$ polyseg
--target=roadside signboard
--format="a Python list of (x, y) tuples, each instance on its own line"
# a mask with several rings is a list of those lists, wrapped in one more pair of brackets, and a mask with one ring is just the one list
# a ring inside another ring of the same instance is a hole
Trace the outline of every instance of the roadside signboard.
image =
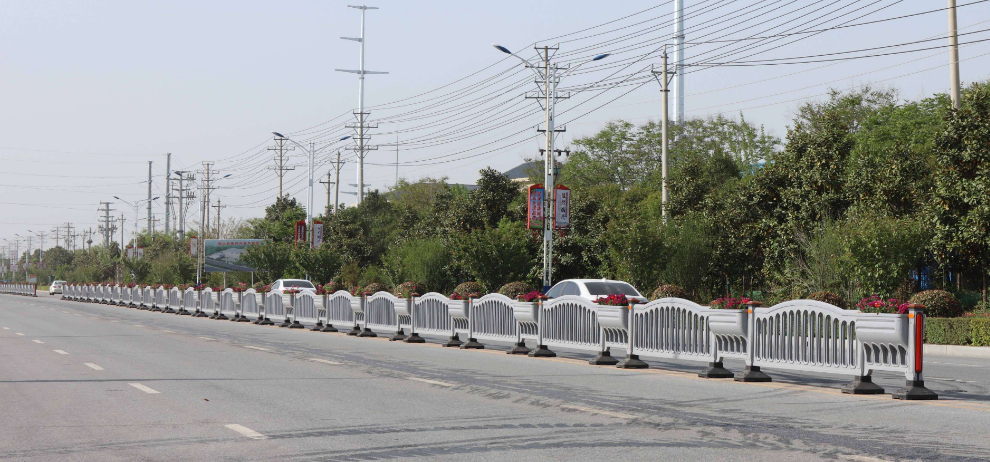
[(135, 255), (134, 254), (134, 247), (132, 246), (127, 246), (126, 249), (126, 258), (129, 260), (133, 259)]
[(296, 246), (301, 241), (306, 242), (306, 220), (300, 220), (296, 222), (295, 241)]
[(530, 229), (543, 229), (544, 225), (545, 191), (541, 184), (533, 184), (528, 189), (528, 208), (527, 227)]
[(204, 242), (204, 272), (231, 272), (236, 271), (253, 272), (256, 270), (241, 260), (249, 247), (261, 245), (266, 241), (263, 239), (206, 239)]
[(323, 234), (324, 226), (322, 222), (314, 220), (313, 225), (312, 233), (313, 239), (312, 245), (314, 248), (318, 247), (322, 244), (324, 236)]
[(570, 222), (571, 198), (571, 193), (570, 189), (562, 185), (557, 185), (555, 189), (555, 228), (558, 229), (565, 230), (569, 228)]
[(198, 243), (198, 239), (195, 237), (191, 237), (190, 240), (190, 256), (194, 258), (198, 258), (198, 252), (199, 248)]

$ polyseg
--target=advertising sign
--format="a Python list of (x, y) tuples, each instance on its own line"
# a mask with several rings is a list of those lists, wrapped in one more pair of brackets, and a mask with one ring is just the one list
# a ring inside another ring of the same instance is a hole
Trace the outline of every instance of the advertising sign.
[(570, 222), (571, 193), (570, 189), (562, 185), (557, 185), (555, 189), (555, 228), (563, 230), (569, 228)]
[(30, 275), (28, 281), (28, 283), (36, 283), (37, 281), (37, 279), (35, 275)]
[(137, 259), (143, 259), (144, 257), (144, 248), (142, 247), (138, 247), (137, 250)]
[(190, 256), (194, 258), (198, 258), (198, 249), (199, 251), (198, 239), (195, 237), (191, 237), (190, 240)]
[(296, 221), (295, 242), (296, 246), (301, 241), (306, 243), (306, 221), (302, 220)]
[(131, 246), (127, 246), (126, 249), (126, 258), (130, 260), (134, 258), (134, 248)]
[(530, 229), (542, 229), (544, 226), (544, 209), (545, 205), (544, 196), (545, 190), (541, 184), (535, 184), (529, 187), (528, 202), (528, 208), (527, 227)]
[(323, 241), (323, 223), (319, 221), (314, 220), (312, 232), (313, 238), (312, 246), (315, 248), (320, 246)]
[(206, 239), (204, 242), (204, 258), (205, 262), (204, 267), (204, 272), (231, 272), (235, 271), (254, 272), (255, 270), (246, 263), (241, 261), (249, 247), (261, 245), (266, 241), (262, 239)]

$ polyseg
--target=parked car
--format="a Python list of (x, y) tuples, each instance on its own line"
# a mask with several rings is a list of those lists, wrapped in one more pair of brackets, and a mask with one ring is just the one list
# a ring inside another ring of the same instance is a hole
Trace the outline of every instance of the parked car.
[(635, 299), (642, 303), (649, 302), (648, 298), (640, 294), (633, 286), (626, 282), (617, 280), (595, 279), (569, 279), (558, 282), (545, 294), (550, 298), (554, 298), (567, 295), (578, 296), (593, 301), (612, 294), (622, 294), (631, 299)]
[(49, 288), (49, 295), (59, 294), (63, 294), (63, 287), (66, 281), (57, 280), (52, 282)]
[(272, 292), (281, 292), (283, 299), (283, 304), (287, 307), (291, 305), (291, 294), (288, 293), (289, 289), (297, 289), (301, 292), (309, 292), (316, 293), (316, 286), (311, 281), (300, 279), (280, 279), (272, 283), (270, 290)]

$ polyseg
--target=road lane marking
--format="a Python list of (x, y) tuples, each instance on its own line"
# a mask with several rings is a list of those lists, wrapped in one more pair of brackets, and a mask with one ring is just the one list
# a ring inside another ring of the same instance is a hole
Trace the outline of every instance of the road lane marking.
[(445, 382), (426, 379), (414, 377), (408, 377), (409, 380), (411, 380), (430, 384), (448, 387), (455, 387), (458, 385), (451, 383)]
[(253, 430), (238, 424), (226, 424), (225, 427), (239, 433), (244, 436), (248, 438), (258, 440), (263, 439), (267, 439), (267, 437)]
[(841, 454), (837, 457), (840, 459), (856, 461), (861, 462), (889, 462), (885, 459), (882, 459), (868, 456), (856, 455), (845, 455)]
[(3, 330), (9, 330), (9, 327), (3, 327)]
[(79, 316), (81, 317), (82, 315), (77, 313), (74, 315)]
[(177, 332), (165, 329), (160, 330), (163, 332), (170, 333), (175, 333)]
[(931, 361), (925, 361), (925, 363), (930, 364), (952, 365), (953, 366), (974, 367), (984, 367), (986, 366), (968, 364), (954, 363), (943, 362)]
[(43, 344), (44, 342), (40, 340), (34, 339), (36, 340), (33, 340), (34, 343)]
[(246, 348), (262, 351), (272, 351), (269, 349), (260, 347), (252, 346), (243, 346)]
[(565, 405), (560, 407), (564, 409), (586, 412), (624, 419), (635, 419), (636, 416), (593, 408), (578, 406)]
[(68, 314), (70, 313), (67, 311), (62, 311), (63, 313)]
[(23, 336), (26, 334), (20, 333), (15, 333), (15, 335), (19, 336)]
[(146, 326), (141, 325), (134, 325), (132, 326), (142, 328)]
[(137, 389), (149, 394), (159, 394), (160, 392), (139, 383), (129, 383), (127, 384)]
[(85, 363), (83, 364), (93, 369), (99, 371), (101, 371), (105, 369), (93, 363)]
[(328, 360), (319, 358), (310, 358), (311, 361), (319, 362), (332, 365), (342, 365), (342, 363)]
[(55, 352), (59, 354), (66, 355), (70, 354), (62, 350), (52, 350)]
[(215, 339), (208, 337), (203, 336), (199, 336), (198, 338), (210, 341), (216, 340)]
[(120, 322), (119, 320), (112, 320), (109, 322), (115, 323)]
[(949, 378), (933, 377), (927, 376), (929, 377), (925, 377), (926, 379), (935, 380), (948, 381), (966, 383), (980, 383), (977, 381), (972, 381)]

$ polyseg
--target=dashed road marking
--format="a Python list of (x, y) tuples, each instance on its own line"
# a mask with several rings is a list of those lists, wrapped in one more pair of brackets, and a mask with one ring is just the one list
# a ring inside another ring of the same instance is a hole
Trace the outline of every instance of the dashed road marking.
[(127, 384), (137, 389), (149, 394), (159, 394), (160, 392), (139, 383), (129, 383)]
[(205, 340), (211, 341), (215, 340), (215, 339), (208, 337), (202, 336), (198, 336), (198, 338)]
[(19, 336), (23, 336), (26, 334), (20, 333), (15, 333), (15, 335)]
[(342, 363), (328, 360), (319, 358), (310, 358), (311, 361), (319, 362), (332, 365), (342, 365)]
[(43, 344), (44, 342), (40, 340), (34, 339), (36, 340), (33, 340), (34, 343)]
[(118, 320), (112, 320), (109, 322), (116, 323), (121, 322)]
[(68, 314), (70, 313), (67, 311), (62, 311), (63, 313)]
[(266, 439), (267, 437), (253, 430), (238, 424), (226, 424), (225, 427), (239, 433), (247, 438), (259, 440), (262, 439)]
[(85, 363), (83, 364), (94, 370), (101, 371), (102, 371), (105, 369), (93, 363)]
[(430, 384), (448, 387), (453, 387), (457, 386), (456, 384), (445, 382), (426, 379), (414, 377), (410, 377), (407, 379), (411, 380)]
[(972, 381), (949, 378), (933, 377), (927, 376), (929, 377), (925, 377), (926, 379), (935, 380), (948, 381), (964, 383), (980, 383), (977, 381)]
[(953, 366), (974, 367), (985, 367), (985, 366), (969, 364), (955, 363), (944, 362), (930, 361), (925, 361), (925, 363), (930, 364), (934, 364), (949, 365)]
[(269, 349), (260, 347), (252, 346), (248, 345), (243, 347), (247, 348), (262, 351), (272, 351)]
[(3, 330), (9, 330), (9, 327), (3, 327)]
[(628, 419), (635, 419), (637, 416), (632, 415), (609, 411), (593, 408), (578, 406), (564, 405), (566, 406), (560, 406), (564, 409), (574, 410), (579, 411), (586, 412), (608, 416), (617, 418)]
[(163, 332), (170, 333), (175, 333), (177, 332), (165, 329), (160, 330)]
[(52, 350), (55, 352), (62, 355), (68, 355), (69, 353), (65, 351), (61, 350)]
[(141, 325), (134, 325), (132, 326), (142, 328), (146, 326)]

